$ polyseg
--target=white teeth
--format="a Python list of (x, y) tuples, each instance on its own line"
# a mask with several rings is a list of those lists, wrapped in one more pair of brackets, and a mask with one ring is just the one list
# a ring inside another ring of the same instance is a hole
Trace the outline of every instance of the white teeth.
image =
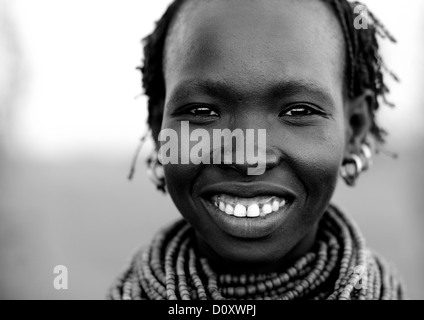
[(274, 200), (272, 204), (272, 210), (275, 211), (273, 212), (278, 211), (280, 205), (278, 201), (276, 200)]
[(228, 204), (227, 204), (225, 208), (225, 213), (229, 215), (233, 215), (234, 210), (232, 206)]
[(224, 203), (225, 202), (220, 201), (219, 204), (219, 209), (224, 212), (225, 212), (226, 207)]
[(262, 213), (264, 214), (268, 214), (272, 212), (273, 210), (271, 205), (270, 204), (267, 204), (263, 205), (262, 209)]
[(212, 198), (211, 201), (220, 211), (224, 212), (228, 215), (233, 215), (236, 217), (246, 217), (252, 218), (261, 216), (265, 216), (273, 212), (277, 211), (286, 204), (286, 200), (281, 198), (273, 197), (262, 197), (263, 199), (241, 198), (237, 198), (226, 195), (217, 195)]
[(237, 204), (235, 207), (234, 212), (234, 216), (239, 217), (245, 217), (246, 215), (246, 207), (240, 204)]
[(247, 210), (247, 217), (258, 217), (260, 214), (260, 210), (258, 205), (257, 204), (253, 204), (249, 206)]

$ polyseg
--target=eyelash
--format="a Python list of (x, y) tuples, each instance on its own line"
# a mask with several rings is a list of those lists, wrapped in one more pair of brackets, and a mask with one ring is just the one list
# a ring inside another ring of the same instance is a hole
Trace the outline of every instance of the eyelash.
[[(209, 107), (205, 106), (199, 106), (193, 105), (191, 106), (182, 112), (183, 113), (192, 115), (196, 117), (219, 117), (219, 115), (216, 111)], [(194, 112), (199, 110), (206, 111), (208, 111), (214, 114), (197, 114)]]
[[(293, 105), (283, 111), (278, 115), (281, 117), (287, 116), (290, 117), (301, 117), (315, 115), (323, 115), (324, 113), (316, 107), (313, 106), (305, 103), (303, 104), (299, 104)], [(298, 113), (300, 109), (307, 113), (305, 114), (306, 113), (301, 114), (297, 114), (287, 115), (287, 113), (295, 111), (295, 109)]]

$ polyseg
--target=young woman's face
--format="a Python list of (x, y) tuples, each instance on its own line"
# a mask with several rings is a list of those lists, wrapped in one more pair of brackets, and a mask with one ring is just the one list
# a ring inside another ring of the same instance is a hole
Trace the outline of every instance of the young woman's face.
[[(162, 129), (170, 128), (180, 133), (181, 121), (189, 121), (191, 130), (202, 128), (212, 134), (212, 129), (266, 129), (267, 169), (263, 175), (246, 175), (248, 165), (170, 164), (165, 166), (165, 174), (168, 190), (178, 209), (195, 230), (200, 249), (212, 259), (228, 261), (228, 266), (276, 266), (286, 258), (309, 249), (315, 235), (316, 227), (333, 194), (346, 145), (346, 120), (343, 104), (344, 43), (342, 33), (335, 16), (321, 1), (250, 1), (240, 0), (224, 1), (219, 0), (187, 5), (167, 42), (165, 70), (166, 93)], [(214, 203), (232, 206), (241, 205), (256, 216), (256, 204), (260, 207), (260, 217), (239, 217), (223, 212)]]

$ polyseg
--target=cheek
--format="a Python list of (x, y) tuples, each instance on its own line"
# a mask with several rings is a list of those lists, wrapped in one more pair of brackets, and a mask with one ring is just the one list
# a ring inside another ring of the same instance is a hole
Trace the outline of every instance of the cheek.
[(199, 142), (195, 141), (190, 141), (191, 128), (187, 128), (187, 132), (181, 127), (181, 123), (178, 121), (168, 121), (166, 117), (165, 117), (162, 124), (162, 129), (170, 129), (177, 133), (177, 139), (173, 141), (170, 145), (177, 154), (178, 161), (164, 165), (165, 180), (169, 194), (179, 211), (189, 222), (195, 218), (194, 210), (195, 206), (192, 197), (192, 189), (195, 182), (202, 169), (202, 165), (195, 165), (187, 158), (187, 154), (190, 154), (190, 150)]
[(198, 166), (194, 165), (176, 164), (169, 164), (164, 166), (165, 178), (168, 192), (176, 206), (183, 216), (189, 220), (191, 220), (190, 217), (192, 211), (191, 209), (194, 205), (194, 204), (191, 198), (192, 188), (194, 182), (198, 174)]
[(293, 165), (300, 181), (301, 181), (305, 189), (309, 203), (314, 201), (314, 205), (324, 204), (328, 202), (332, 196), (337, 183), (340, 167), (342, 162), (345, 144), (344, 133), (344, 127), (334, 122), (331, 126), (322, 127), (318, 127), (313, 130), (314, 134), (297, 135), (292, 151), (294, 155)]
[(191, 164), (169, 164), (164, 166), (165, 177), (167, 185), (172, 188), (177, 192), (184, 190), (190, 190), (190, 183), (195, 180), (200, 166)]

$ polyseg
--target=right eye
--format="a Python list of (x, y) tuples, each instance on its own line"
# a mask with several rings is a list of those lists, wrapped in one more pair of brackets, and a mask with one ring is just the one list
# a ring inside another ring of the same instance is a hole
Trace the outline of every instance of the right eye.
[(219, 114), (212, 109), (208, 107), (202, 106), (192, 106), (192, 107), (186, 110), (186, 112), (197, 117), (219, 117)]

